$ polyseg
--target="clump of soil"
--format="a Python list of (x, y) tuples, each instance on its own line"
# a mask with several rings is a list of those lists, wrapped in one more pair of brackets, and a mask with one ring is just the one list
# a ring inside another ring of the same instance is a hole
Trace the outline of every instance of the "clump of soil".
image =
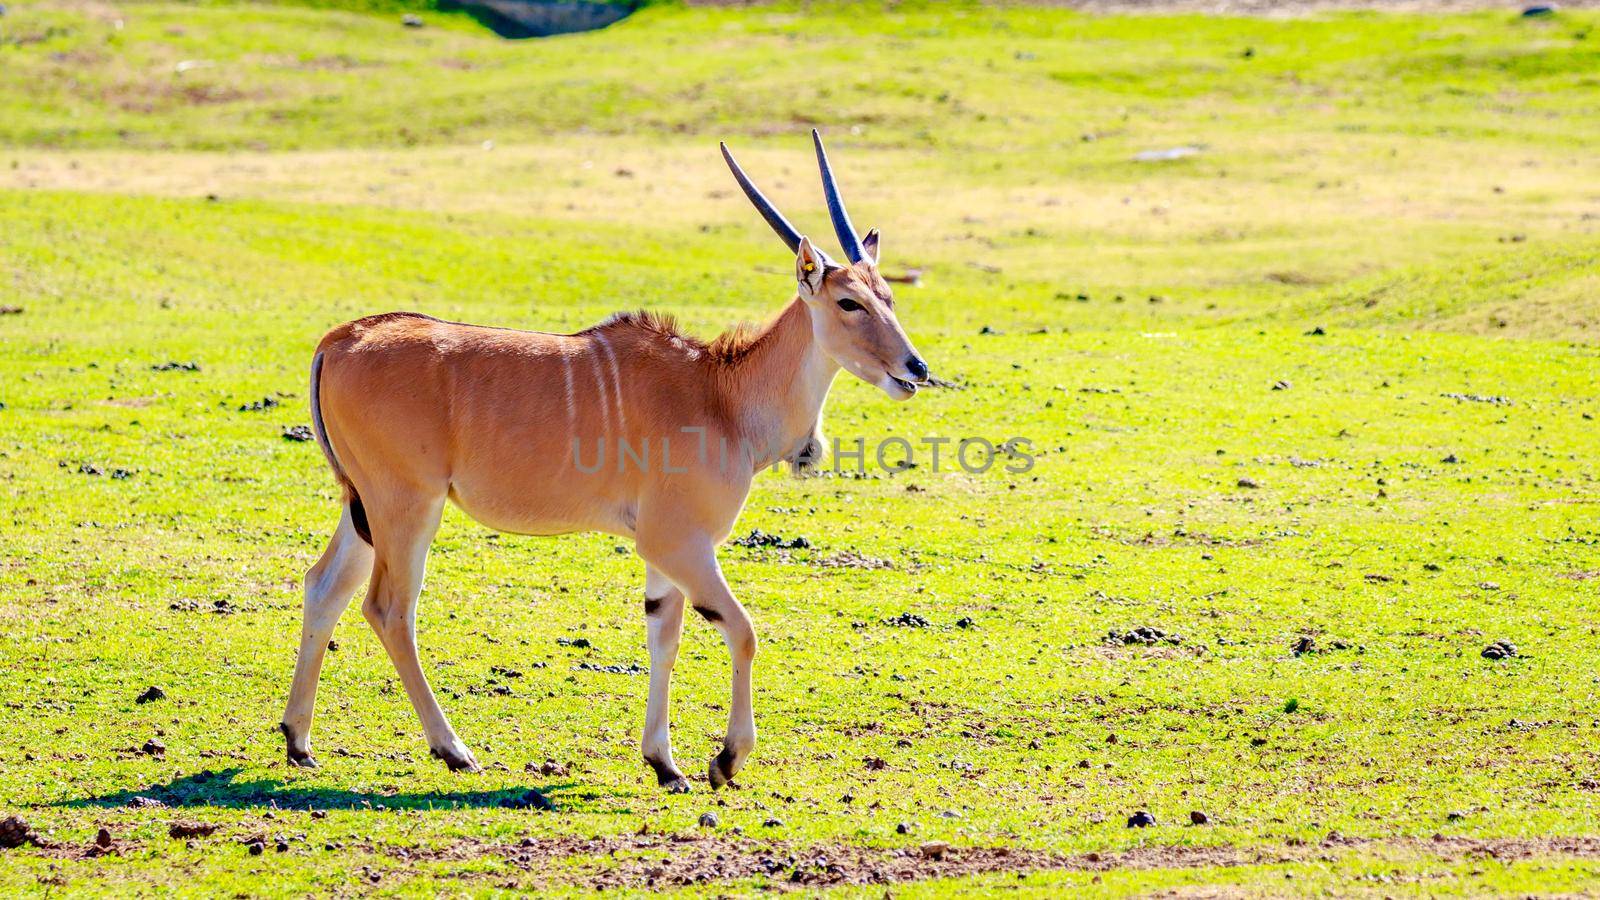
[(575, 668), (581, 670), (612, 674), (634, 675), (648, 673), (647, 669), (637, 663), (619, 664), (595, 664), (581, 661)]
[(1107, 633), (1105, 642), (1111, 645), (1133, 646), (1137, 645), (1152, 646), (1163, 644), (1177, 645), (1182, 643), (1182, 638), (1176, 634), (1169, 634), (1150, 626), (1139, 626), (1128, 631), (1119, 633), (1114, 629)]
[(262, 411), (277, 407), (280, 405), (277, 399), (270, 397), (264, 397), (260, 400), (240, 405), (237, 411), (244, 412)]
[(314, 435), (309, 426), (303, 425), (284, 426), (281, 436), (286, 440), (298, 442), (304, 442), (313, 440)]
[(238, 608), (225, 598), (217, 598), (207, 605), (192, 599), (183, 599), (171, 602), (169, 608), (176, 611), (193, 612), (211, 612), (221, 615), (228, 615), (238, 611)]
[(196, 372), (200, 371), (200, 366), (197, 362), (193, 361), (182, 362), (178, 361), (170, 361), (152, 365), (151, 369), (158, 372), (173, 371), (179, 371)]
[(1512, 405), (1513, 401), (1509, 398), (1497, 395), (1484, 395), (1465, 393), (1446, 392), (1440, 396), (1464, 402), (1471, 402), (1498, 405)]
[(45, 841), (19, 816), (10, 816), (0, 821), (0, 848), (9, 849), (30, 845), (40, 847), (46, 847), (51, 846)]
[(94, 858), (107, 855), (119, 855), (120, 852), (116, 845), (109, 828), (100, 827), (93, 842), (84, 853), (85, 858)]
[(920, 615), (909, 612), (903, 612), (897, 616), (883, 620), (886, 625), (897, 627), (925, 628), (930, 626), (930, 621)]
[(814, 546), (805, 536), (797, 536), (791, 539), (785, 539), (778, 535), (764, 532), (759, 529), (753, 529), (748, 536), (734, 539), (731, 543), (737, 546), (752, 548), (770, 547), (780, 549), (809, 549)]
[[(82, 474), (98, 477), (108, 474), (106, 469), (97, 464), (90, 462), (80, 464), (77, 471)], [(109, 470), (110, 477), (117, 480), (121, 480), (133, 477), (136, 472), (124, 468), (116, 467)]]
[(846, 568), (870, 570), (893, 569), (894, 565), (891, 561), (881, 558), (866, 556), (850, 550), (846, 550), (823, 558), (817, 561), (817, 565), (824, 568)]
[(199, 822), (180, 822), (172, 822), (169, 828), (169, 836), (175, 839), (183, 839), (210, 836), (218, 830), (219, 826), (213, 823)]
[(1518, 655), (1517, 648), (1510, 641), (1500, 640), (1491, 644), (1480, 653), (1483, 659), (1498, 660), (1516, 657)]
[(160, 688), (156, 686), (151, 686), (137, 696), (135, 702), (140, 705), (166, 698), (165, 692)]

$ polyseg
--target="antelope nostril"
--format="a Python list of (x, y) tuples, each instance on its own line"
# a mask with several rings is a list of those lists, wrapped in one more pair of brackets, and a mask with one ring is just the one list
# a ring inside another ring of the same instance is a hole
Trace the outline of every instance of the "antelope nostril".
[(919, 357), (915, 355), (911, 355), (904, 362), (905, 368), (915, 381), (924, 381), (928, 378), (929, 370), (925, 362)]

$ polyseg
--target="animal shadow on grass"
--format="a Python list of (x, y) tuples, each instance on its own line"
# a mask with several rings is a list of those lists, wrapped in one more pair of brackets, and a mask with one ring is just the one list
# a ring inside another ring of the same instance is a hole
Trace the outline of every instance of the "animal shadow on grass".
[[(581, 787), (569, 782), (532, 788), (521, 787), (476, 791), (429, 791), (393, 794), (325, 788), (296, 787), (274, 779), (239, 780), (240, 767), (181, 776), (165, 784), (60, 802), (59, 807), (141, 807), (156, 801), (167, 807), (263, 808), (320, 810), (333, 809), (367, 809), (538, 808), (535, 793), (554, 799), (560, 794)], [(585, 790), (579, 797), (592, 800), (595, 794)]]

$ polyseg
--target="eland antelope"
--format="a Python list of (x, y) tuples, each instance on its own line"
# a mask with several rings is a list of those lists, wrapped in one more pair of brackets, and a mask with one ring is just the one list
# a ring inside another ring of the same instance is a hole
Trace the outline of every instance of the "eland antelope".
[(840, 367), (901, 401), (912, 397), (930, 374), (897, 320), (889, 287), (878, 272), (879, 232), (858, 236), (839, 194), (820, 136), (812, 132), (828, 210), (846, 261), (838, 263), (798, 232), (748, 178), (723, 144), (722, 154), (742, 190), (795, 256), (796, 297), (759, 330), (736, 329), (706, 343), (680, 333), (671, 319), (646, 313), (617, 315), (585, 331), (567, 335), (458, 324), (404, 311), (370, 316), (336, 327), (320, 340), (311, 365), (310, 404), (315, 436), (343, 492), (343, 511), (327, 549), (306, 575), (303, 626), (290, 696), (281, 726), (291, 765), (314, 766), (309, 741), (317, 683), (331, 632), (363, 578), (369, 582), (362, 612), (390, 656), (434, 754), (455, 771), (480, 768), (442, 711), (421, 667), (415, 638), (416, 614), (427, 554), (447, 499), (487, 527), (525, 535), (601, 531), (632, 539), (645, 565), (644, 604), (651, 666), (642, 753), (664, 788), (679, 793), (690, 785), (674, 761), (669, 736), (669, 684), (679, 645), (685, 601), (719, 630), (731, 655), (731, 703), (724, 745), (707, 766), (710, 785), (721, 788), (739, 771), (756, 742), (750, 679), (757, 642), (750, 618), (725, 581), (715, 551), (734, 528), (756, 472), (784, 460), (800, 468), (821, 456), (820, 413)]

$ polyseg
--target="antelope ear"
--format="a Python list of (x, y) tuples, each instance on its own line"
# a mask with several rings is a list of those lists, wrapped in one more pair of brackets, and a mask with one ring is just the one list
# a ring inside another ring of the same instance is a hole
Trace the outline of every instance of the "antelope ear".
[(862, 244), (866, 254), (876, 266), (879, 259), (879, 249), (880, 233), (877, 228), (873, 228), (862, 238)]
[(805, 236), (801, 236), (797, 250), (796, 263), (796, 273), (797, 281), (804, 295), (814, 295), (821, 289), (825, 272), (825, 259), (820, 251)]

